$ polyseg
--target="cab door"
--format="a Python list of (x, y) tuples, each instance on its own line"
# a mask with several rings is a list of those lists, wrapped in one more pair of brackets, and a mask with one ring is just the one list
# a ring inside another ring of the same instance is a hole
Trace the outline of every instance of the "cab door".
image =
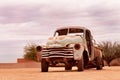
[(90, 31), (88, 30), (86, 30), (86, 38), (87, 46), (89, 54), (89, 58), (94, 59), (94, 51), (93, 38)]

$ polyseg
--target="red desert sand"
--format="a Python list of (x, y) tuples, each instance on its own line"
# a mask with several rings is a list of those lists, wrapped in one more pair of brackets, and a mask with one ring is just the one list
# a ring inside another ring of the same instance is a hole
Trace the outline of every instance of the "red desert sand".
[(76, 67), (73, 67), (72, 71), (66, 71), (65, 72), (64, 67), (51, 67), (49, 68), (49, 72), (42, 72), (41, 73), (40, 68), (11, 68), (7, 69), (6, 67), (6, 69), (2, 68), (0, 70), (0, 80), (120, 80), (120, 67), (116, 66), (112, 67), (107, 67), (107, 66), (102, 70), (97, 70), (94, 68), (90, 69), (86, 69), (82, 72), (78, 72)]

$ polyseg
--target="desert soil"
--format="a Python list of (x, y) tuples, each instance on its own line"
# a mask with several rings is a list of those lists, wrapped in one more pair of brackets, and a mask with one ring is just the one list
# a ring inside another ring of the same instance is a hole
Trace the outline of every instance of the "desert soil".
[(76, 67), (73, 67), (72, 71), (66, 71), (65, 72), (64, 67), (59, 67), (55, 68), (57, 67), (53, 68), (55, 67), (50, 67), (49, 70), (49, 72), (44, 72), (44, 73), (40, 71), (40, 68), (19, 68), (5, 69), (1, 68), (3, 69), (0, 69), (0, 80), (120, 80), (120, 67), (104, 67), (104, 69), (102, 70), (96, 70), (95, 68), (89, 69), (87, 69), (82, 72), (78, 72)]

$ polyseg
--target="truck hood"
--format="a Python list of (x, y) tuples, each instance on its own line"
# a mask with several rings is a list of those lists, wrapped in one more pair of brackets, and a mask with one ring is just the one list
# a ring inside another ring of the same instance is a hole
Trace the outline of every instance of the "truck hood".
[(65, 36), (67, 35), (63, 36), (51, 37), (48, 39), (46, 46), (49, 48), (52, 47), (65, 47), (69, 44), (82, 43), (83, 42), (83, 38), (79, 36)]

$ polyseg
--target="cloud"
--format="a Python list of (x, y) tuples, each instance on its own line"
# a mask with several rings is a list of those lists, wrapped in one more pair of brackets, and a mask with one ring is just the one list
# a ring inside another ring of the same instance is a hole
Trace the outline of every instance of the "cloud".
[(3, 40), (1, 41), (6, 40), (41, 40), (49, 38), (48, 37), (48, 34), (50, 34), (46, 32), (50, 31), (52, 31), (46, 28), (48, 27), (43, 27), (43, 28), (38, 26), (41, 25), (33, 22), (29, 22), (27, 23), (14, 23), (4, 24), (0, 24), (0, 28), (1, 34), (0, 33), (1, 39), (0, 40)]
[(35, 6), (37, 5), (32, 6), (31, 4), (31, 6), (27, 5), (11, 5), (13, 6), (8, 6), (0, 7), (0, 13), (1, 11), (0, 16), (1, 17), (0, 20), (2, 23), (18, 23), (27, 22), (36, 21), (37, 19), (41, 19), (43, 14), (42, 11), (41, 7), (42, 8), (44, 7), (41, 5), (37, 6), (39, 5)]
[[(85, 6), (86, 2), (83, 1), (81, 5), (76, 1), (73, 2), (74, 6), (70, 2), (66, 7), (66, 3), (62, 4), (58, 4), (57, 2), (51, 4), (51, 2), (45, 3), (44, 4), (38, 3), (30, 4), (28, 5), (27, 3), (23, 4), (21, 3), (17, 5), (7, 5), (0, 7), (0, 22), (1, 22), (0, 26), (2, 30), (0, 31), (5, 35), (2, 35), (3, 39), (11, 39), (11, 35), (13, 36), (12, 39), (41, 39), (41, 38), (46, 39), (44, 38), (49, 36), (47, 35), (52, 35), (55, 29), (59, 27), (66, 26), (74, 26), (78, 25), (87, 27), (93, 30), (94, 34), (97, 35), (113, 33), (115, 33), (114, 29), (115, 30), (118, 32), (120, 28), (119, 29), (120, 22), (119, 24), (120, 18), (118, 17), (120, 17), (119, 13), (120, 13), (119, 9), (120, 7), (115, 5), (115, 3), (113, 4), (102, 5), (103, 3), (103, 1), (99, 3), (100, 2), (94, 2)], [(38, 36), (39, 38), (37, 38)], [(114, 7), (115, 6), (117, 7)], [(40, 36), (42, 37), (39, 37)], [(46, 37), (43, 37), (44, 36)], [(33, 37), (35, 38), (32, 38)]]
[(65, 2), (61, 1), (57, 1), (53, 0), (53, 2), (51, 1), (39, 1), (41, 2), (37, 1), (38, 2), (34, 1), (33, 3), (26, 1), (25, 1), (24, 5), (22, 1), (21, 0), (19, 4), (18, 2), (19, 2), (18, 0), (17, 4), (13, 4), (17, 1), (13, 0), (12, 3), (7, 4), (9, 5), (4, 5), (0, 7), (0, 21), (3, 23), (16, 23), (25, 22), (34, 21), (43, 22), (44, 24), (45, 20), (47, 22), (51, 20), (52, 21), (61, 21), (68, 20), (74, 18), (88, 17), (88, 14), (89, 12), (85, 10), (90, 7), (89, 6), (93, 4), (98, 3), (97, 1), (95, 2), (93, 2), (89, 4), (88, 1), (92, 1), (90, 0), (80, 1), (80, 2), (77, 0), (71, 0), (71, 2), (68, 0), (63, 1)]
[[(58, 2), (53, 0), (52, 2), (50, 1), (47, 2), (46, 0), (45, 1), (41, 1), (37, 3), (36, 2), (32, 4), (30, 0), (30, 2), (26, 1), (23, 5), (23, 3), (19, 3), (18, 5), (7, 5), (0, 7), (0, 22), (3, 23), (7, 24), (8, 23), (18, 23), (33, 22), (40, 23), (40, 25), (45, 26), (53, 26), (57, 24), (71, 24), (85, 24), (83, 25), (93, 24), (109, 26), (119, 25), (119, 18), (120, 20), (119, 12), (120, 14), (119, 9), (120, 7), (118, 6), (114, 8), (115, 4), (111, 4), (111, 2), (108, 3), (110, 3), (109, 5), (111, 6), (105, 6), (104, 7), (103, 2), (108, 2), (106, 1), (97, 1), (89, 3), (87, 2), (92, 0), (89, 0), (81, 1), (81, 3), (77, 0), (73, 1), (73, 0), (70, 2), (67, 0), (65, 2), (59, 1)], [(59, 3), (61, 4), (58, 4)]]
[(109, 7), (102, 5), (104, 6), (97, 5), (93, 5), (95, 6), (90, 7), (89, 12), (90, 10), (90, 14), (89, 15), (93, 17), (93, 19), (97, 24), (107, 26), (115, 26), (120, 25), (119, 20), (120, 22), (120, 14), (119, 16), (120, 10), (119, 12), (120, 6), (118, 7)]

